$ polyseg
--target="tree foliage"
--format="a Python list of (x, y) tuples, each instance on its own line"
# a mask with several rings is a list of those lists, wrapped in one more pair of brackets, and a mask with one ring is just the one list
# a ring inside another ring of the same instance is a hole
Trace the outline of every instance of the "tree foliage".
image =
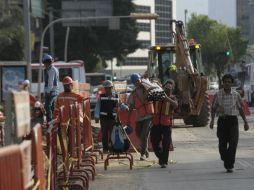
[[(111, 59), (115, 57), (121, 60), (126, 53), (126, 49), (130, 53), (135, 51), (139, 46), (139, 44), (136, 39), (138, 31), (135, 25), (135, 21), (130, 19), (121, 19), (120, 22), (120, 30), (109, 30), (108, 27), (96, 27), (92, 26), (88, 27), (74, 27), (70, 28), (68, 50), (68, 60), (79, 59), (85, 60), (86, 66), (86, 71), (95, 71), (99, 69), (103, 69), (105, 66), (105, 60)], [(55, 54), (58, 59), (63, 60), (64, 56), (64, 42), (66, 30), (67, 29), (60, 24), (57, 24), (55, 28)], [(131, 1), (127, 0), (113, 0), (113, 16), (124, 15), (128, 15), (135, 10), (135, 6)], [(59, 4), (54, 0), (49, 0), (49, 4), (54, 7), (55, 10), (60, 9)], [(49, 46), (49, 40), (45, 44)], [(58, 17), (62, 17), (59, 15), (55, 14)], [(62, 2), (58, 0), (56, 1)]]
[(3, 61), (19, 61), (23, 59), (24, 58), (23, 49), (24, 45), (23, 38), (23, 31), (22, 16), (22, 12), (18, 7), (14, 7), (6, 13), (4, 13), (2, 18), (0, 20), (0, 60)]
[[(188, 23), (187, 28), (188, 38), (194, 38), (197, 42), (201, 44), (202, 48), (202, 55), (203, 61), (207, 71), (209, 74), (216, 73), (219, 79), (220, 79), (223, 72), (224, 72), (225, 68), (228, 64), (237, 63), (241, 60), (242, 56), (245, 54), (247, 46), (247, 41), (241, 37), (239, 28), (234, 28), (221, 24), (214, 20), (210, 19), (205, 15), (199, 15), (193, 14), (189, 22)], [(230, 51), (230, 55), (226, 55), (226, 51)]]

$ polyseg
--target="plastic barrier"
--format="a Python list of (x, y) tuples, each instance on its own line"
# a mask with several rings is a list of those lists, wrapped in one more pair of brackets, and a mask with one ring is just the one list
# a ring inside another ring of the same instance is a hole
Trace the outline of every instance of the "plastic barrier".
[(45, 188), (44, 170), (43, 152), (42, 147), (42, 131), (41, 126), (42, 125), (38, 124), (33, 128), (32, 138), (33, 156), (34, 163), (35, 177), (35, 181), (36, 185), (38, 182), (38, 190), (44, 190)]
[[(85, 154), (86, 152), (85, 150), (83, 151), (82, 147), (85, 147), (81, 145), (81, 126), (79, 114), (80, 112), (79, 104), (77, 103), (76, 103), (72, 106), (71, 111), (71, 121), (70, 132), (75, 135), (74, 136), (75, 145), (74, 147), (70, 147), (70, 149), (74, 149), (74, 155), (70, 155), (73, 157), (75, 157), (75, 161), (72, 162), (73, 166), (73, 171), (75, 170), (78, 172), (83, 170), (90, 172), (91, 176), (92, 176), (92, 180), (94, 180), (95, 174), (95, 170), (93, 158), (85, 155), (82, 155), (83, 153)], [(85, 135), (83, 135), (83, 137), (85, 136), (86, 137), (91, 135), (89, 134)], [(71, 131), (74, 131), (74, 133), (72, 132)]]
[[(74, 137), (74, 133), (72, 130), (70, 133), (68, 132), (69, 122), (65, 123), (61, 123), (63, 116), (63, 109), (65, 109), (61, 107), (60, 122), (60, 126), (58, 130), (59, 141), (61, 150), (63, 164), (62, 171), (58, 171), (58, 188), (64, 188), (66, 187), (71, 188), (88, 189), (88, 180), (86, 174), (78, 173), (71, 171), (72, 169), (72, 159), (71, 155), (74, 155), (74, 139), (71, 139)], [(71, 119), (71, 115), (70, 114), (68, 119), (69, 121)], [(67, 143), (69, 140), (69, 144)]]
[(88, 99), (86, 99), (82, 104), (82, 109), (83, 125), (83, 133), (84, 145), (84, 149), (87, 151), (91, 149), (92, 149), (93, 145), (92, 133), (91, 118), (90, 104), (90, 100)]
[[(135, 122), (136, 112), (137, 111), (133, 110), (130, 117), (130, 124), (133, 129), (133, 131), (129, 136), (130, 139), (133, 144), (136, 148), (139, 148), (140, 144), (139, 140), (136, 135), (135, 132), (136, 125)], [(128, 120), (128, 112), (119, 110), (119, 118), (122, 124), (125, 125), (127, 124)], [(152, 141), (148, 140), (148, 150), (151, 151), (152, 151), (152, 147), (151, 142)], [(131, 146), (130, 149), (132, 151), (134, 151), (134, 148), (133, 150)]]
[(0, 175), (0, 189), (3, 190), (23, 190), (25, 189), (24, 178), (23, 168), (22, 153), (20, 147), (17, 145), (12, 145), (0, 149), (0, 166), (1, 170)]
[(58, 127), (59, 123), (53, 122), (51, 122), (48, 128), (46, 136), (47, 138), (47, 154), (49, 161), (48, 178), (47, 180), (48, 184), (47, 184), (50, 188), (50, 190), (56, 190), (57, 188), (57, 143)]
[(243, 110), (245, 114), (245, 115), (250, 116), (251, 114), (248, 103), (246, 99), (243, 99)]

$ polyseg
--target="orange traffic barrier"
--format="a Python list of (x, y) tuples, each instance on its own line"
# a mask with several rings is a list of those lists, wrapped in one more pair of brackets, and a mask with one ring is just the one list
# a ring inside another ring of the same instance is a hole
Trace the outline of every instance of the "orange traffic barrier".
[(88, 155), (95, 157), (96, 162), (97, 164), (98, 160), (96, 153), (95, 155), (95, 152), (99, 152), (100, 156), (101, 154), (101, 159), (103, 159), (103, 155), (102, 151), (98, 149), (94, 149), (93, 146), (92, 128), (91, 121), (91, 114), (90, 103), (90, 99), (87, 99), (83, 101), (81, 106), (82, 110), (83, 124), (82, 122), (83, 130), (83, 135), (82, 137), (84, 149), (84, 154), (82, 155)]
[(0, 189), (3, 190), (23, 190), (25, 189), (23, 168), (22, 153), (20, 147), (17, 145), (12, 145), (0, 149), (0, 166), (1, 170), (0, 175)]
[[(139, 140), (135, 133), (136, 127), (136, 122), (135, 124), (136, 118), (135, 120), (136, 116), (136, 110), (133, 110), (131, 113), (130, 120), (130, 124), (133, 129), (133, 132), (132, 133), (128, 135), (133, 145), (137, 148), (139, 148), (140, 144)], [(119, 117), (121, 124), (126, 125), (128, 121), (128, 112), (120, 110), (119, 111)], [(152, 146), (150, 140), (148, 142), (148, 147), (149, 151), (152, 151)], [(132, 147), (129, 148), (131, 149), (129, 150), (134, 151), (134, 148)]]
[[(88, 179), (86, 173), (84, 173), (72, 171), (72, 164), (74, 157), (73, 158), (75, 151), (74, 152), (75, 146), (75, 137), (74, 132), (70, 126), (74, 124), (70, 121), (71, 119), (71, 115), (72, 114), (68, 115), (68, 119), (70, 122), (64, 123), (61, 123), (63, 116), (63, 109), (67, 109), (65, 108), (61, 107), (60, 112), (60, 119), (59, 117), (60, 122), (60, 126), (58, 130), (59, 131), (58, 133), (61, 150), (63, 165), (62, 170), (58, 171), (58, 188), (62, 188), (66, 187), (70, 188), (87, 189), (88, 189)], [(68, 110), (72, 111), (69, 107)], [(72, 104), (71, 108), (73, 108)]]
[(38, 190), (44, 190), (45, 188), (44, 170), (43, 154), (42, 145), (42, 131), (41, 126), (42, 125), (38, 124), (33, 128), (32, 139), (33, 145), (32, 143), (33, 151), (33, 160), (35, 172), (35, 184), (38, 183)]
[[(75, 138), (74, 136), (75, 141), (75, 145), (74, 147), (70, 147), (70, 149), (75, 149), (75, 155), (72, 155), (72, 157), (74, 157), (78, 160), (73, 161), (73, 167), (72, 171), (80, 172), (84, 171), (85, 173), (86, 171), (90, 172), (93, 181), (95, 176), (95, 170), (93, 158), (86, 156), (81, 155), (86, 152), (84, 151), (83, 151), (81, 143), (81, 125), (79, 116), (80, 112), (79, 104), (77, 103), (76, 103), (72, 106), (71, 113), (71, 122), (70, 131), (68, 132), (75, 131)], [(90, 136), (89, 133), (88, 135), (84, 135), (86, 136)]]
[(47, 155), (49, 159), (49, 168), (47, 182), (49, 184), (47, 184), (50, 190), (56, 190), (57, 188), (57, 141), (58, 127), (59, 123), (53, 122), (51, 122), (48, 128), (46, 136), (47, 138)]
[(93, 143), (92, 134), (91, 117), (90, 105), (90, 101), (91, 100), (87, 99), (82, 103), (82, 107), (83, 123), (83, 135), (84, 145), (84, 149), (87, 151), (91, 149), (92, 149)]
[(251, 115), (251, 114), (248, 103), (246, 99), (243, 99), (243, 110), (246, 116), (247, 114), (247, 116)]

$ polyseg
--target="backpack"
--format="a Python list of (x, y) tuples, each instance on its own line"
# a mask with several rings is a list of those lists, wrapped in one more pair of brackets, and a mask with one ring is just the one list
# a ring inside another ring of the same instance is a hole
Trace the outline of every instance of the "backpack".
[(111, 135), (111, 144), (113, 152), (119, 153), (126, 152), (129, 148), (130, 144), (128, 139), (125, 133), (123, 128), (120, 123), (116, 123), (113, 127)]

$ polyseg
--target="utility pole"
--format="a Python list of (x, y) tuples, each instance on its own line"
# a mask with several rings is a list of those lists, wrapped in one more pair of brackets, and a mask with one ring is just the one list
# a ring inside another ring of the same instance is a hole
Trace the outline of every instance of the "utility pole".
[(68, 60), (68, 42), (70, 30), (70, 27), (67, 27), (65, 40), (64, 55), (64, 61), (67, 62)]
[(113, 80), (114, 73), (112, 72), (114, 72), (113, 69), (113, 58), (111, 58), (111, 75)]
[[(55, 56), (54, 53), (55, 53), (54, 40), (54, 26), (52, 26), (49, 28), (50, 38), (50, 52), (53, 57)], [(49, 7), (49, 23), (50, 23), (54, 20), (53, 11), (53, 7)]]
[(31, 49), (30, 32), (30, 0), (23, 0), (24, 22), (24, 50), (25, 60), (27, 64), (27, 78), (31, 83)]

